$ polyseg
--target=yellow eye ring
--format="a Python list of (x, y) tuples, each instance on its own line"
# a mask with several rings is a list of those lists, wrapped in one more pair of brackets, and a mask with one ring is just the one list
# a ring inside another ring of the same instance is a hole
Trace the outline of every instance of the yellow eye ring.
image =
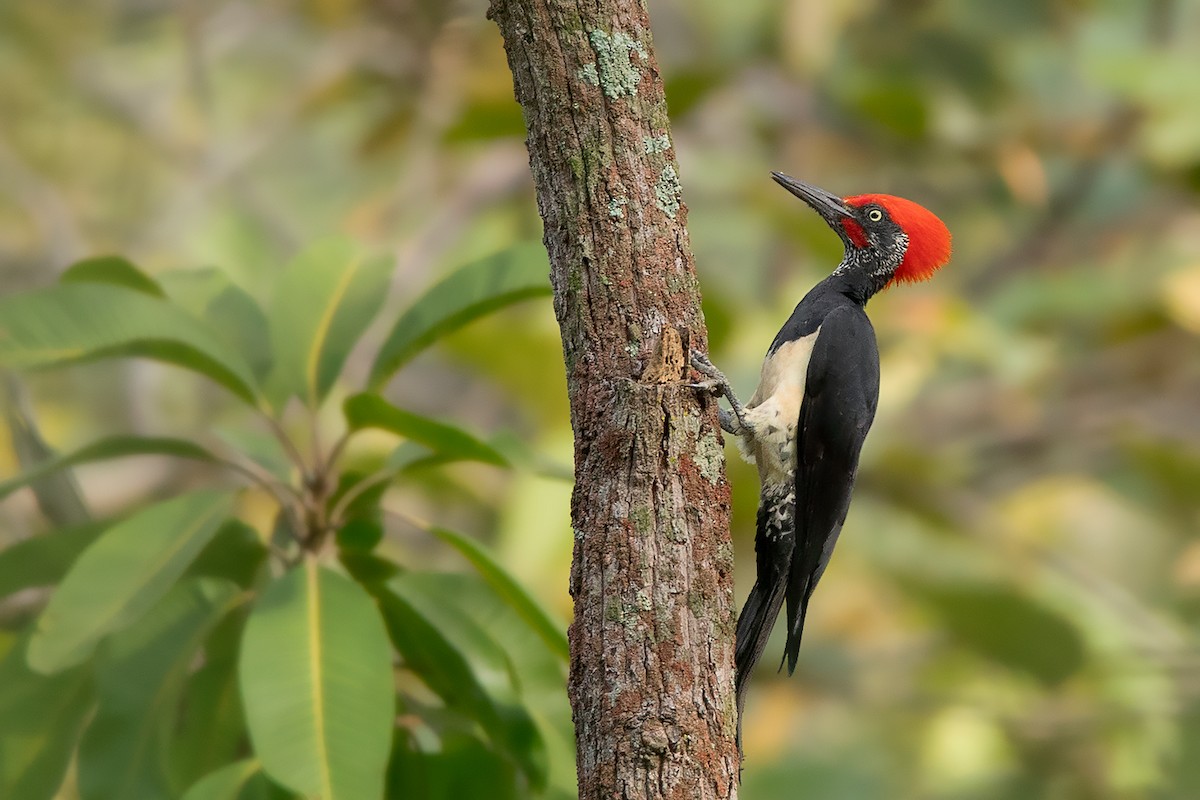
[(873, 209), (868, 212), (868, 218), (873, 222), (880, 222), (883, 218), (883, 213), (877, 209)]

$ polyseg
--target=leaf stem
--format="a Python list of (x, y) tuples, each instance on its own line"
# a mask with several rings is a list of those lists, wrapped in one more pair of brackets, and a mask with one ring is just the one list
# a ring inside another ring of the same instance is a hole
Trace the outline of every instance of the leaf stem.
[(391, 480), (399, 474), (399, 470), (393, 469), (383, 469), (369, 475), (348, 490), (339, 500), (330, 514), (331, 527), (340, 527), (345, 521), (342, 516), (353, 502), (368, 490), (381, 483)]
[[(230, 458), (217, 455), (217, 462), (231, 470), (248, 478), (255, 484), (270, 494), (275, 499), (283, 513), (287, 516), (295, 538), (299, 539), (301, 522), (295, 506), (304, 501), (295, 487), (274, 478), (256, 464), (252, 466), (248, 463), (242, 463)], [(277, 555), (281, 555), (273, 545), (268, 546)]]
[(284, 448), (289, 456), (300, 471), (303, 478), (306, 482), (312, 477), (306, 460), (300, 452), (293, 441), (276, 418), (263, 410), (262, 415), (272, 433)]
[(327, 473), (332, 471), (345, 448), (354, 431), (347, 429), (334, 443), (325, 462), (324, 469)]

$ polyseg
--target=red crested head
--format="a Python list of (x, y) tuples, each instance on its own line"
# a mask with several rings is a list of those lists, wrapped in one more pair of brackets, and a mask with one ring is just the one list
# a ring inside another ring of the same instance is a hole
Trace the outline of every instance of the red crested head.
[(847, 259), (843, 264), (861, 276), (861, 295), (864, 299), (882, 288), (897, 282), (913, 282), (927, 280), (950, 259), (951, 251), (951, 236), (946, 226), (936, 215), (914, 202), (895, 196), (880, 194), (867, 194), (841, 198), (827, 191), (774, 171), (775, 181), (813, 208), (842, 239), (846, 247)]
[[(886, 214), (908, 237), (907, 248), (889, 283), (924, 281), (930, 279), (937, 270), (949, 261), (952, 249), (952, 237), (946, 225), (936, 215), (915, 202), (896, 196), (880, 194), (865, 194), (845, 198), (844, 202), (849, 207), (860, 211), (880, 207)], [(855, 220), (848, 218), (842, 224), (858, 227), (856, 234), (850, 234), (851, 239), (860, 238), (854, 243), (860, 246), (866, 246), (866, 236), (861, 226)]]

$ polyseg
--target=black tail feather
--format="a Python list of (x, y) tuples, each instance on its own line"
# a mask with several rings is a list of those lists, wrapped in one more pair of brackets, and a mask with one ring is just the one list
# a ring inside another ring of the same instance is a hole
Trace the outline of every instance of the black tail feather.
[(738, 719), (738, 744), (741, 745), (741, 720), (752, 670), (762, 656), (786, 597), (792, 552), (795, 545), (793, 499), (790, 486), (763, 490), (758, 511), (756, 544), (757, 579), (740, 613), (737, 624), (735, 654), (736, 676), (735, 683)]
[(765, 588), (760, 580), (755, 583), (738, 619), (736, 638), (735, 660), (736, 668), (736, 690), (739, 718), (744, 705), (746, 691), (753, 668), (762, 656), (783, 603), (785, 586), (781, 581)]
[(788, 603), (788, 617), (789, 623), (787, 640), (784, 655), (780, 665), (781, 671), (786, 663), (788, 676), (793, 675), (797, 664), (799, 651), (810, 598), (812, 593), (810, 589), (806, 588), (798, 602), (798, 609), (794, 609), (792, 601)]

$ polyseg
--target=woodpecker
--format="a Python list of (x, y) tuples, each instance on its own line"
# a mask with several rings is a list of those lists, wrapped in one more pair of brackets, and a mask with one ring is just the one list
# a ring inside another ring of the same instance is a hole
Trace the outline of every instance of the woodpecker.
[(927, 280), (951, 258), (951, 235), (936, 215), (912, 201), (890, 195), (868, 194), (843, 198), (775, 171), (773, 180), (814, 209), (844, 242), (844, 256), (834, 272), (807, 292), (776, 336), (764, 360), (757, 390), (745, 407), (738, 401), (724, 375), (701, 353), (692, 352), (691, 364), (708, 379), (693, 386), (726, 397), (733, 411), (719, 410), (722, 429), (737, 437), (741, 454), (758, 467), (761, 485), (756, 534), (757, 578), (737, 621), (735, 654), (739, 744), (741, 739), (741, 718), (751, 671), (761, 657), (783, 603), (787, 606), (787, 637), (783, 662), (791, 675), (795, 668), (809, 601), (827, 565), (847, 514), (862, 446), (875, 415), (879, 390), (879, 357), (875, 333), (863, 307), (872, 296), (893, 284)]

